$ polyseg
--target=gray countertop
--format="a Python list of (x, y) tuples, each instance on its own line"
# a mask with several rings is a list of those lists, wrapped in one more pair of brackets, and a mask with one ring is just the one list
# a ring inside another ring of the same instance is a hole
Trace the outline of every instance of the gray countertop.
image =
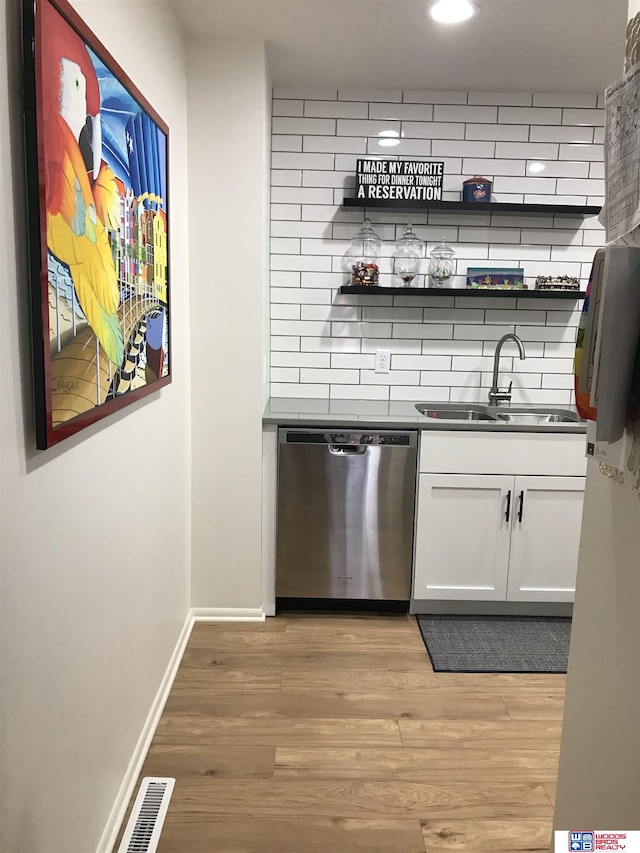
[[(418, 412), (413, 402), (288, 398), (270, 398), (263, 416), (263, 424), (290, 426), (333, 427), (381, 429), (458, 430), (467, 431), (500, 432), (586, 433), (586, 422), (535, 425), (509, 424), (502, 422), (459, 421), (427, 418)], [(559, 408), (575, 411), (575, 407), (564, 406)], [(516, 406), (520, 411), (528, 407)]]

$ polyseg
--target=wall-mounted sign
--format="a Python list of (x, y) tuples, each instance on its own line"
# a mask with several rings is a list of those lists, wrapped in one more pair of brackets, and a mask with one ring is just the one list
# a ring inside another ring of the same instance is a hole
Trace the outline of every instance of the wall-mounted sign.
[(368, 200), (381, 199), (387, 200), (438, 201), (442, 199), (442, 188), (444, 172), (444, 161), (408, 161), (369, 159), (358, 159), (356, 175), (356, 198)]

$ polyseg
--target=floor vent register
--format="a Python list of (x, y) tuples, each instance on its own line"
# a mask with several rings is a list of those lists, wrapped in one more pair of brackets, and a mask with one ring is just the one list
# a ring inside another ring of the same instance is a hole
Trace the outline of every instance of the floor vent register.
[(160, 836), (175, 783), (174, 778), (145, 777), (142, 782), (119, 848), (117, 853), (156, 853)]

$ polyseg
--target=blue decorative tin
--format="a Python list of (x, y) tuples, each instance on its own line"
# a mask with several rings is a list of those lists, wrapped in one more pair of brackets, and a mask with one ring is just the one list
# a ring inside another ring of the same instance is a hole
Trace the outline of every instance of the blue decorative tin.
[(491, 199), (492, 181), (477, 175), (464, 182), (463, 187), (463, 202), (489, 203)]

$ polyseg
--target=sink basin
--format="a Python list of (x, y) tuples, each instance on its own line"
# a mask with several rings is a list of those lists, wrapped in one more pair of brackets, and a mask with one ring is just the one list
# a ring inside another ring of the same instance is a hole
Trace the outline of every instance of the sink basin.
[(558, 409), (531, 409), (525, 410), (510, 409), (502, 411), (495, 410), (495, 419), (506, 423), (515, 424), (532, 425), (562, 423), (577, 423), (580, 417), (575, 413), (568, 410)]
[(495, 422), (495, 417), (487, 412), (485, 408), (481, 406), (464, 405), (458, 406), (430, 404), (416, 404), (416, 409), (423, 415), (431, 419), (452, 420), (479, 421), (484, 421)]

